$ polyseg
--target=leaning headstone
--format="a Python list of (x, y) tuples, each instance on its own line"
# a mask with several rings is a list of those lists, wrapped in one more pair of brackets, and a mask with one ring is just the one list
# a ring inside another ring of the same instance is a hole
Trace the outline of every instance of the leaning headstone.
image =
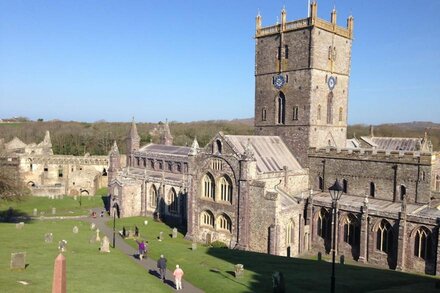
[(145, 226), (149, 225), (148, 224), (148, 220), (145, 220), (144, 223)]
[(16, 223), (16, 229), (20, 229), (19, 230), (23, 229), (24, 225), (24, 222), (18, 222), (20, 223)]
[(341, 255), (340, 258), (340, 264), (345, 264), (345, 259), (344, 255)]
[(172, 233), (172, 238), (177, 238), (177, 232), (178, 232), (177, 228), (173, 228)]
[(197, 249), (197, 243), (196, 242), (192, 242), (191, 248), (193, 252), (194, 251)]
[(45, 243), (52, 243), (53, 241), (53, 234), (51, 233), (47, 233), (44, 235), (44, 239)]
[(13, 269), (25, 269), (26, 265), (26, 253), (24, 252), (19, 252), (17, 253), (11, 253), (11, 257), (10, 268)]
[(60, 253), (56, 258), (54, 264), (53, 282), (52, 287), (52, 293), (66, 293), (66, 260), (64, 256)]
[(90, 226), (90, 230), (92, 230), (92, 231), (96, 228), (96, 224), (95, 223), (91, 223)]
[(104, 236), (101, 244), (100, 251), (103, 252), (108, 252), (106, 253), (110, 252), (110, 244), (109, 240), (107, 236)]
[(162, 230), (159, 234), (159, 241), (162, 241), (163, 239), (163, 234)]
[(59, 248), (60, 252), (65, 252), (67, 249), (67, 241), (65, 240), (61, 240), (60, 242), (59, 240), (58, 250)]
[(320, 252), (318, 252), (317, 256), (317, 260), (320, 261), (322, 260), (322, 253)]
[(236, 278), (241, 277), (243, 276), (244, 272), (244, 268), (243, 264), (236, 264), (234, 267), (234, 273)]
[(35, 207), (33, 210), (33, 215), (34, 217), (38, 216), (38, 211)]
[(73, 233), (76, 234), (79, 232), (79, 228), (76, 226), (74, 226), (73, 229)]
[(56, 213), (56, 209), (54, 206), (52, 209), (52, 215), (55, 215)]

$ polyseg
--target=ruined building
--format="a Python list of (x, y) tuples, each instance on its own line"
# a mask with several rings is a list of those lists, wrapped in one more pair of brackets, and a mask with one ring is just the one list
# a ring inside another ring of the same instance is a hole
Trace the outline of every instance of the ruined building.
[(118, 165), (120, 155), (115, 145), (110, 157), (109, 192), (119, 205), (122, 217), (151, 215), (186, 227), (188, 239), (208, 243), (218, 240), (233, 248), (287, 256), (297, 256), (305, 253), (330, 252), (332, 224), (331, 200), (328, 189), (338, 178), (342, 183), (344, 193), (337, 206), (337, 221), (336, 252), (354, 260), (400, 270), (411, 270), (433, 274), (440, 273), (439, 209), (440, 183), (440, 153), (434, 152), (427, 136), (421, 139), (375, 137), (372, 130), (370, 136), (350, 139), (346, 138), (348, 96), (354, 20), (350, 15), (344, 28), (336, 24), (337, 13), (333, 9), (330, 22), (317, 17), (317, 3), (312, 2), (308, 18), (288, 22), (284, 8), (281, 13), (281, 23), (263, 28), (261, 15), (256, 17), (255, 118), (255, 136), (248, 136), (217, 134), (205, 147), (200, 147), (195, 139), (191, 147), (174, 146), (169, 137), (160, 144), (140, 145), (135, 123), (131, 127), (128, 138), (127, 168)]

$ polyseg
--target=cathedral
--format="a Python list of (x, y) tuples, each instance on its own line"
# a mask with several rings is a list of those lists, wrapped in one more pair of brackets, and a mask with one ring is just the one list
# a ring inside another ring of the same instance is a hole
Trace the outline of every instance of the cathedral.
[[(312, 2), (308, 18), (288, 22), (285, 9), (281, 10), (281, 22), (271, 26), (263, 27), (261, 15), (256, 16), (255, 51), (255, 136), (229, 135), (219, 132), (202, 148), (195, 139), (190, 147), (174, 145), (168, 122), (161, 125), (161, 144), (140, 145), (140, 139), (134, 120), (127, 139), (126, 167), (121, 166), (121, 155), (115, 142), (110, 154), (108, 175), (110, 196), (119, 205), (121, 217), (150, 216), (186, 229), (186, 238), (201, 243), (224, 242), (230, 249), (240, 249), (289, 257), (320, 252), (330, 254), (333, 228), (337, 230), (335, 252), (347, 259), (397, 270), (440, 274), (439, 208), (440, 188), (440, 152), (434, 152), (428, 137), (414, 138), (376, 137), (372, 128), (369, 136), (347, 139), (347, 113), (354, 20), (350, 15), (345, 28), (336, 24), (337, 12), (332, 10), (329, 22), (317, 17), (317, 2)], [(340, 180), (343, 194), (336, 207), (336, 222), (332, 222), (332, 201), (328, 189), (336, 179)]]

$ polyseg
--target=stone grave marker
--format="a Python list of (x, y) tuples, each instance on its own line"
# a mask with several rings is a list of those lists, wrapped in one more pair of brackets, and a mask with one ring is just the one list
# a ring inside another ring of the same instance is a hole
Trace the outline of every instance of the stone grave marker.
[(56, 208), (54, 207), (52, 207), (52, 215), (56, 215)]
[(244, 265), (242, 264), (237, 264), (234, 266), (234, 270), (235, 278), (237, 278), (242, 277), (244, 273)]
[(74, 195), (74, 199), (76, 202), (77, 198), (77, 195)]
[(177, 234), (178, 232), (177, 228), (173, 228), (172, 233), (172, 238), (177, 238)]
[(322, 259), (322, 253), (320, 252), (318, 252), (317, 259), (319, 261), (323, 260)]
[(62, 252), (65, 252), (67, 249), (67, 242), (66, 240), (63, 240), (59, 241), (58, 249)]
[(53, 241), (53, 234), (51, 233), (47, 233), (44, 235), (44, 239), (45, 243), (52, 243)]
[(163, 234), (162, 230), (159, 234), (159, 241), (162, 241), (163, 239)]
[(145, 226), (149, 225), (148, 224), (148, 220), (145, 220), (144, 223)]
[(59, 199), (63, 199), (64, 197), (64, 195), (60, 195), (59, 198)]
[(10, 268), (13, 269), (25, 269), (26, 265), (26, 252), (20, 252), (16, 253), (11, 253), (11, 257)]
[(340, 264), (343, 264), (341, 265), (345, 264), (345, 257), (346, 256), (342, 255), (340, 257)]
[(44, 211), (41, 211), (40, 214), (41, 217), (44, 217), (45, 213)]
[(23, 229), (24, 225), (24, 222), (18, 222), (20, 223), (16, 223), (16, 229), (20, 229), (19, 230)]
[(34, 217), (38, 216), (38, 211), (35, 207), (33, 210), (33, 215)]
[(193, 252), (194, 251), (197, 249), (197, 243), (196, 242), (192, 242), (191, 248)]
[(90, 226), (90, 230), (93, 230), (91, 231), (95, 230), (96, 226), (96, 224), (95, 223), (91, 223)]
[(79, 232), (79, 228), (76, 226), (74, 226), (73, 229), (73, 233), (76, 234)]
[(101, 252), (105, 252), (109, 253), (110, 251), (110, 244), (109, 240), (107, 236), (104, 236), (101, 244), (100, 250)]
[(97, 242), (101, 241), (100, 234), (99, 236), (100, 230), (98, 229), (96, 229), (96, 234), (95, 241)]

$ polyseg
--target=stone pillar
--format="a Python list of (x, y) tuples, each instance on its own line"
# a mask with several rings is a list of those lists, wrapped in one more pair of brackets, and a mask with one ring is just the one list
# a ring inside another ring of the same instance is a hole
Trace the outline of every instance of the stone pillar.
[(142, 182), (141, 191), (141, 216), (146, 216), (146, 201), (147, 195), (146, 197), (147, 190), (146, 186), (145, 177)]
[(278, 255), (278, 243), (277, 238), (279, 234), (279, 225), (274, 225), (274, 224), (269, 227), (269, 254), (276, 255)]
[(66, 260), (64, 256), (60, 253), (56, 258), (55, 260), (54, 267), (53, 282), (52, 287), (52, 293), (66, 293)]
[(308, 215), (307, 219), (309, 227), (309, 242), (308, 240), (309, 245), (310, 246), (306, 248), (308, 251), (310, 247), (314, 242), (314, 228), (313, 215), (314, 211), (313, 204), (313, 200), (312, 193), (308, 199), (308, 205), (307, 210), (308, 208), (307, 215)]
[(248, 192), (249, 187), (247, 181), (239, 180), (239, 195), (238, 200), (239, 198), (238, 209), (238, 221), (237, 240), (239, 249), (247, 250), (249, 243), (249, 214), (248, 199), (249, 201)]
[(187, 232), (185, 236), (186, 239), (193, 240), (194, 242), (194, 226), (198, 226), (197, 221), (198, 223), (198, 220), (195, 216), (196, 196), (197, 198), (196, 191), (196, 184), (193, 184), (193, 175), (189, 175), (188, 178), (189, 189), (187, 193)]
[(397, 261), (397, 265), (396, 270), (403, 271), (405, 271), (406, 265), (405, 263), (406, 259), (406, 245), (407, 241), (406, 236), (407, 227), (406, 218), (406, 211), (403, 211), (399, 213), (399, 215), (400, 220), (398, 222), (399, 225), (398, 230), (398, 234)]
[(302, 214), (299, 214), (299, 218), (298, 241), (298, 254), (302, 253), (304, 247), (303, 238), (304, 240), (303, 234), (304, 236), (304, 222)]
[(364, 205), (361, 210), (362, 213), (360, 221), (360, 234), (359, 261), (365, 263), (369, 262), (368, 261), (368, 240), (369, 236), (368, 229), (368, 202), (364, 202)]

